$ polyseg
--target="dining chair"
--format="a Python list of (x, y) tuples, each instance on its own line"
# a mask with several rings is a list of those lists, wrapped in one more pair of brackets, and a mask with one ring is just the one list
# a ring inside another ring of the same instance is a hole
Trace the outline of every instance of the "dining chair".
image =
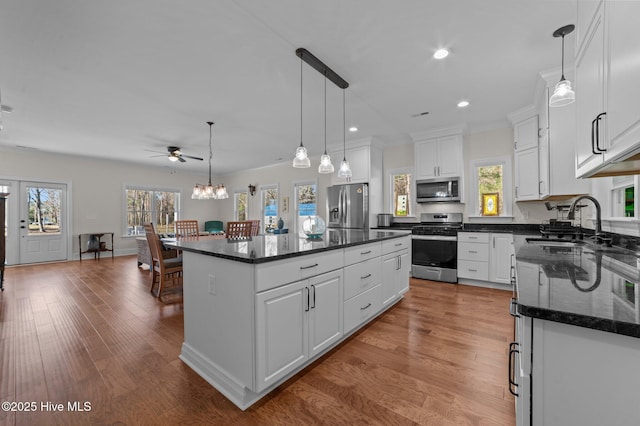
[(259, 234), (260, 228), (260, 220), (251, 220), (251, 230), (250, 235), (252, 236), (256, 236)]
[(175, 220), (175, 230), (176, 238), (191, 238), (198, 239), (200, 234), (198, 220)]
[(216, 220), (212, 220), (210, 221), (206, 221), (204, 225), (204, 230), (209, 233), (212, 234), (219, 234), (224, 233), (224, 225), (223, 221)]
[[(151, 274), (151, 280), (149, 290), (154, 295), (154, 288), (157, 284), (158, 289), (156, 294), (159, 300), (164, 303), (170, 301), (177, 302), (182, 300), (183, 280), (183, 267), (182, 258), (177, 256), (177, 250), (164, 250), (161, 240), (156, 232), (152, 223), (145, 223), (144, 226), (151, 256), (151, 262), (150, 266)], [(166, 296), (172, 296), (168, 300)]]
[(251, 236), (252, 225), (251, 221), (231, 221), (227, 223), (226, 236), (227, 239), (238, 239), (247, 238)]

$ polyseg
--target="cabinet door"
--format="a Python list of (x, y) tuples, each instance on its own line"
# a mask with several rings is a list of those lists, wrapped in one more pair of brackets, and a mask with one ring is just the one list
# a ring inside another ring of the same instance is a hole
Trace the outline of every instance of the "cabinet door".
[[(576, 58), (576, 80), (575, 84), (576, 96), (577, 129), (576, 152), (576, 177), (585, 176), (600, 166), (604, 162), (603, 155), (596, 150), (592, 143), (593, 137), (593, 127), (594, 121), (599, 114), (604, 111), (603, 99), (604, 83), (604, 36), (602, 6), (601, 5), (592, 24), (592, 31), (586, 34), (583, 43), (583, 47)], [(605, 139), (602, 131), (603, 125), (601, 127), (599, 148), (604, 148)]]
[(310, 299), (309, 322), (309, 356), (312, 357), (316, 354), (322, 351), (341, 338), (343, 333), (343, 275), (341, 270), (309, 279)]
[(423, 179), (436, 177), (438, 160), (437, 143), (437, 139), (415, 142), (415, 163), (416, 179)]
[(382, 257), (382, 306), (385, 306), (395, 299), (397, 295), (396, 280), (396, 276), (399, 265), (399, 259), (397, 253), (392, 253)]
[(514, 149), (517, 151), (527, 150), (538, 146), (538, 117), (535, 116), (518, 123), (514, 127)]
[(608, 63), (607, 82), (607, 113), (606, 118), (609, 147), (604, 159), (613, 159), (634, 148), (640, 147), (640, 88), (638, 81), (640, 74), (640, 62), (638, 58), (638, 40), (640, 40), (640, 27), (637, 19), (640, 15), (640, 2), (630, 1), (611, 1), (606, 3)]
[(263, 390), (300, 366), (305, 363), (308, 358), (308, 336), (307, 327), (309, 304), (309, 289), (306, 280), (256, 294), (256, 315), (257, 373), (256, 392)]
[(513, 238), (512, 234), (504, 234), (492, 233), (491, 237), (489, 279), (492, 282), (507, 284), (510, 284), (511, 278), (511, 255), (513, 252)]
[(461, 168), (463, 152), (462, 151), (462, 141), (460, 136), (447, 136), (449, 137), (439, 138), (437, 143), (438, 161), (437, 167), (438, 176), (445, 177), (454, 177), (461, 176)]
[(411, 258), (408, 250), (399, 253), (399, 257), (400, 267), (397, 271), (396, 280), (396, 292), (400, 295), (406, 293), (409, 289), (411, 262)]
[(535, 200), (539, 199), (539, 180), (538, 175), (539, 171), (538, 158), (539, 153), (536, 147), (523, 151), (516, 151), (514, 155), (515, 163), (515, 201), (531, 200)]

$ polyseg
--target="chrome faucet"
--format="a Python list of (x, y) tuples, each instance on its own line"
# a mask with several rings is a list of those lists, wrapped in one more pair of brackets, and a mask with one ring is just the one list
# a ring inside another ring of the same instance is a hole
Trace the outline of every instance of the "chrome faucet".
[(585, 199), (591, 200), (596, 208), (596, 227), (594, 235), (595, 240), (596, 244), (601, 244), (604, 240), (602, 236), (601, 217), (601, 207), (599, 203), (595, 198), (588, 195), (584, 195), (577, 198), (571, 205), (569, 211), (567, 215), (567, 219), (571, 220), (575, 220), (575, 211), (579, 201)]

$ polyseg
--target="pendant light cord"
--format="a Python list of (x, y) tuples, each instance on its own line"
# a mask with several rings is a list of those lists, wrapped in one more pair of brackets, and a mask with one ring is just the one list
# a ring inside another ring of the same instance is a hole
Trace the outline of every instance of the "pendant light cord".
[(345, 89), (343, 89), (343, 161), (346, 161), (346, 120), (345, 93)]
[(212, 172), (211, 172), (212, 152), (212, 128), (213, 122), (208, 122), (208, 123), (210, 127), (209, 149), (209, 181), (208, 183), (210, 187), (211, 185), (211, 176)]
[(326, 150), (327, 142), (327, 90), (327, 83), (326, 85), (327, 79), (326, 75), (325, 73), (324, 88), (324, 155), (327, 155), (327, 148)]
[(562, 36), (562, 49), (561, 74), (561, 80), (565, 80), (564, 71), (564, 33)]
[(303, 136), (303, 96), (302, 92), (303, 88), (303, 61), (301, 56), (300, 63), (300, 146), (303, 146), (302, 142)]

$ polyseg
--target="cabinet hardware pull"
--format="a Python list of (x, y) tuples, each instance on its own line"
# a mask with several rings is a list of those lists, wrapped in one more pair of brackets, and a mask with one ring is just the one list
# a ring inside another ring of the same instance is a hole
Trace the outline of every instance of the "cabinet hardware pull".
[(310, 309), (310, 302), (309, 293), (309, 289), (310, 288), (306, 287), (305, 288), (307, 295), (307, 304), (305, 310), (305, 312), (308, 312)]
[(477, 269), (474, 269), (468, 268), (468, 271), (471, 272), (477, 272)]
[(365, 310), (369, 308), (371, 305), (371, 303), (369, 303), (365, 306), (360, 308), (361, 310)]
[(477, 239), (477, 237), (473, 236), (468, 236), (469, 239)]
[(517, 150), (518, 149), (517, 145), (517, 141), (514, 141), (514, 149)]
[(318, 266), (317, 262), (316, 264), (315, 264), (308, 266), (300, 267), (301, 270), (313, 268)]
[(369, 250), (368, 251), (362, 252), (359, 254), (364, 255), (369, 254), (373, 251)]
[(371, 277), (372, 275), (373, 274), (368, 274), (364, 276), (361, 276), (361, 279), (365, 279)]
[(599, 145), (599, 122), (602, 116), (606, 115), (606, 112), (601, 112), (603, 113), (598, 114), (595, 120), (595, 131), (596, 139), (595, 137), (596, 143), (596, 149), (601, 152), (600, 153), (608, 151), (606, 150), (608, 149), (600, 148)]
[(398, 247), (404, 245), (401, 243), (397, 243), (393, 245), (396, 247)]
[(477, 254), (477, 251), (471, 250), (469, 250), (469, 253), (472, 253)]
[(517, 312), (516, 310), (517, 306), (517, 301), (515, 298), (511, 298), (510, 302), (509, 311), (510, 315), (515, 318), (520, 318), (520, 316)]
[(515, 193), (517, 199), (518, 196), (518, 186), (515, 187)]
[(311, 285), (311, 287), (313, 291), (313, 299), (312, 297), (313, 305), (309, 308), (315, 308), (316, 306), (316, 292), (315, 285)]
[(542, 194), (541, 185), (543, 182), (544, 181), (539, 181), (539, 195)]
[(435, 166), (434, 167), (434, 176), (437, 176), (437, 170)]
[(599, 152), (596, 152), (595, 149), (595, 137), (594, 133), (595, 129), (595, 125), (596, 119), (594, 119), (593, 121), (592, 119), (591, 130), (591, 138), (592, 152), (594, 155), (598, 155), (602, 153)]
[(495, 244), (496, 240), (494, 235), (492, 239), (493, 239), (493, 245), (492, 243), (494, 249), (496, 247)]
[(514, 354), (519, 354), (519, 350), (513, 348), (519, 345), (517, 342), (511, 342), (509, 346), (510, 347), (509, 356), (509, 368), (508, 370), (509, 390), (511, 394), (517, 397), (519, 396), (518, 393), (513, 390), (513, 387), (518, 388), (518, 384), (515, 381), (515, 369), (513, 365), (514, 364), (513, 357)]

